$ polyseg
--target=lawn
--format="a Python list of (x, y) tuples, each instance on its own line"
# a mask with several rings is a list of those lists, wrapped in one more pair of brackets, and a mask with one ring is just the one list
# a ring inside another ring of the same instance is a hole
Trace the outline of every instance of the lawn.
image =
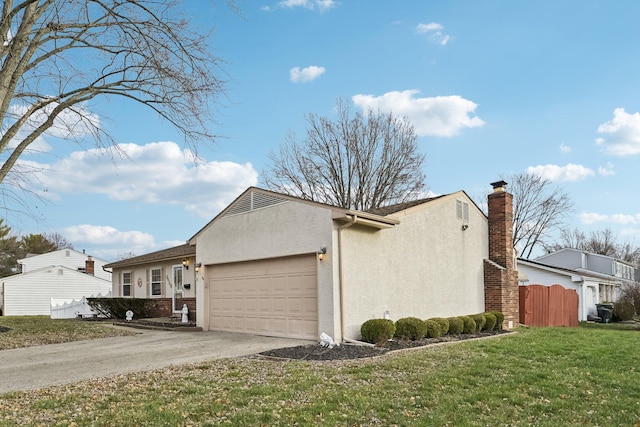
[(0, 350), (47, 344), (59, 343), (114, 336), (129, 335), (133, 332), (114, 328), (109, 325), (98, 322), (82, 321), (74, 319), (61, 319), (53, 320), (48, 316), (1, 316), (0, 321), (0, 330), (10, 329), (0, 333)]
[(482, 340), (468, 341), (391, 354), (382, 358), (344, 362), (277, 361), (254, 358), (219, 360), (131, 375), (114, 377), (28, 392), (4, 394), (0, 400), (0, 425), (59, 425), (70, 426), (144, 425), (163, 426), (227, 425), (272, 426), (310, 425), (371, 426), (634, 426), (640, 419), (640, 334), (636, 331), (601, 328), (564, 328), (522, 329), (516, 333)]

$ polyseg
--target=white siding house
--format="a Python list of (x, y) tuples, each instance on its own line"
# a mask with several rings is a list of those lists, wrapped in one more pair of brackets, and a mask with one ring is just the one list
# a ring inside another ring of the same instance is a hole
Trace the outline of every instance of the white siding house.
[(87, 261), (93, 261), (93, 276), (107, 280), (111, 280), (111, 272), (103, 269), (107, 261), (97, 258), (89, 256), (87, 254), (70, 249), (61, 249), (47, 253), (28, 256), (17, 261), (21, 266), (21, 272), (26, 273), (40, 269), (44, 267), (55, 266), (62, 266), (84, 272), (87, 266)]
[[(622, 282), (614, 277), (593, 272), (587, 273), (573, 269), (548, 265), (541, 262), (522, 259), (517, 260), (518, 271), (526, 276), (527, 280), (520, 285), (530, 285), (537, 284), (548, 286), (558, 284), (567, 289), (573, 289), (577, 292), (579, 300), (578, 315), (578, 321), (586, 321), (589, 315), (597, 315), (596, 304), (603, 302), (615, 302)], [(568, 255), (565, 251), (564, 255)]]
[(111, 288), (111, 281), (97, 277), (63, 266), (58, 265), (45, 267), (25, 273), (7, 277), (2, 279), (4, 296), (3, 305), (3, 315), (50, 315), (51, 299), (79, 299), (83, 297), (88, 297), (107, 294)]

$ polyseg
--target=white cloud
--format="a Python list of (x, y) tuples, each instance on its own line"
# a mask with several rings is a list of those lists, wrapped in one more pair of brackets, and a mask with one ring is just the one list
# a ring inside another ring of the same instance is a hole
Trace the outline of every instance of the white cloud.
[(640, 225), (640, 214), (631, 215), (627, 214), (614, 214), (610, 215), (594, 213), (581, 213), (580, 218), (581, 222), (588, 225), (600, 222), (605, 222), (614, 224), (619, 225)]
[(154, 245), (154, 238), (149, 234), (138, 231), (120, 231), (113, 227), (109, 226), (101, 226), (95, 225), (84, 224), (75, 226), (65, 227), (62, 231), (67, 239), (74, 242), (103, 246), (108, 245), (123, 245), (137, 247), (143, 246), (148, 247)]
[(352, 97), (354, 104), (364, 110), (370, 109), (390, 112), (398, 116), (407, 116), (413, 125), (418, 136), (428, 136), (449, 137), (458, 135), (463, 128), (481, 127), (485, 122), (473, 114), (478, 105), (459, 96), (443, 96), (420, 98), (413, 97), (420, 92), (416, 90), (407, 90), (390, 92), (378, 97), (360, 94)]
[(95, 149), (73, 152), (67, 157), (51, 165), (40, 165), (44, 170), (38, 173), (38, 178), (42, 186), (48, 189), (46, 197), (56, 198), (65, 193), (74, 194), (84, 193), (103, 194), (114, 200), (133, 201), (156, 204), (181, 205), (203, 218), (210, 218), (222, 209), (247, 187), (256, 185), (258, 174), (250, 163), (240, 164), (231, 162), (203, 161), (196, 160), (189, 150), (182, 151), (178, 145), (172, 142), (160, 142), (143, 145), (122, 144), (106, 149)]
[(325, 73), (326, 69), (323, 67), (314, 66), (310, 66), (301, 69), (300, 67), (295, 67), (290, 70), (290, 80), (294, 83), (307, 82), (312, 81), (320, 76)]
[(610, 176), (615, 175), (614, 167), (612, 163), (607, 163), (607, 165), (598, 167), (598, 174), (602, 176)]
[(626, 156), (640, 154), (640, 113), (629, 114), (625, 112), (624, 108), (616, 108), (612, 119), (598, 127), (597, 132), (605, 136), (596, 139), (596, 144), (603, 147), (604, 151), (608, 154), (619, 156)]
[(444, 28), (442, 24), (434, 22), (427, 24), (419, 23), (416, 28), (416, 32), (420, 34), (427, 34), (431, 42), (437, 44), (445, 46), (450, 40), (450, 36), (441, 32)]
[(563, 143), (562, 142), (559, 148), (560, 148), (561, 153), (566, 154), (571, 152), (571, 147), (568, 146)]
[(582, 223), (586, 225), (594, 224), (600, 222), (604, 222), (608, 220), (608, 216), (596, 213), (581, 213), (579, 216)]
[[(82, 104), (77, 104), (64, 110), (58, 114), (54, 120), (53, 124), (44, 134), (58, 138), (72, 139), (81, 138), (85, 136), (94, 134), (96, 129), (100, 127), (100, 117), (92, 113)], [(59, 104), (54, 102), (30, 116), (22, 128), (24, 132), (31, 132), (44, 123), (50, 116), (52, 112)], [(20, 118), (27, 112), (30, 106), (13, 104), (11, 107), (9, 116), (15, 119)]]
[[(311, 10), (317, 10), (321, 12), (324, 12), (333, 8), (339, 4), (333, 0), (283, 0), (277, 3), (278, 7), (291, 9), (300, 7)], [(269, 6), (263, 8), (263, 10), (272, 10)]]
[(549, 164), (547, 165), (540, 165), (527, 167), (526, 172), (554, 182), (560, 182), (569, 181), (574, 182), (583, 180), (590, 176), (592, 176), (596, 173), (594, 171), (581, 165), (569, 164), (562, 166)]

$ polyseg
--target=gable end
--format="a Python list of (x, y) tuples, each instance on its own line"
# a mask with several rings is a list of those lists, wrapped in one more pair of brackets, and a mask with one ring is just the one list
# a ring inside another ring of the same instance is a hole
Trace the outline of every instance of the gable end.
[(289, 200), (277, 196), (254, 191), (250, 191), (245, 196), (238, 200), (224, 213), (223, 217), (244, 213), (286, 202)]

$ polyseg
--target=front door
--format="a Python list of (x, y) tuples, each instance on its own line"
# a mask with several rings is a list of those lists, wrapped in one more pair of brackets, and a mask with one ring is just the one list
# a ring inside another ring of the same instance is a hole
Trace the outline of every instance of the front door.
[(183, 294), (183, 265), (177, 265), (173, 267), (173, 281), (174, 285), (173, 290), (173, 312), (180, 312), (183, 304), (182, 300)]

